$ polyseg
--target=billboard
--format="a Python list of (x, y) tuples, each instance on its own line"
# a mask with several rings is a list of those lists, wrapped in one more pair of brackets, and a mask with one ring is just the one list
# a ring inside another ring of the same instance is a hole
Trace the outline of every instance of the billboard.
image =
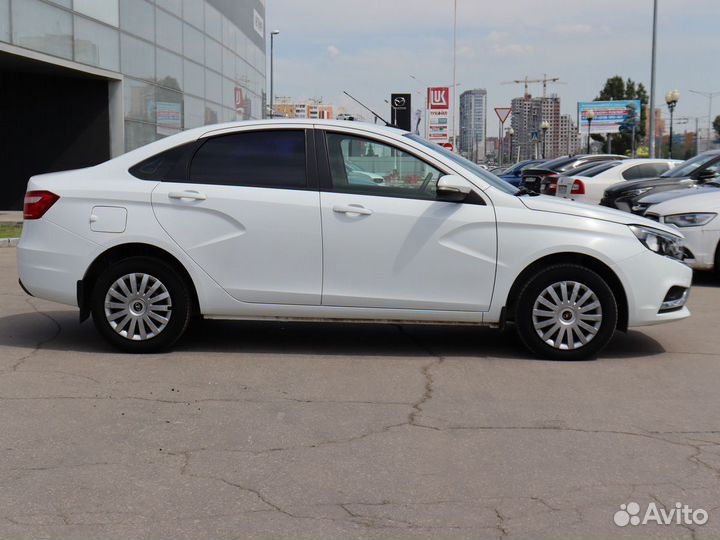
[(391, 108), (391, 123), (397, 126), (401, 129), (408, 131), (412, 131), (412, 125), (411, 94), (407, 93), (393, 93), (390, 100)]
[(641, 104), (639, 100), (618, 100), (616, 101), (604, 101), (578, 102), (578, 125), (581, 133), (587, 133), (588, 127), (587, 113), (591, 109), (594, 113), (594, 117), (590, 125), (591, 133), (618, 133), (620, 130), (620, 125), (627, 120), (634, 106), (636, 112), (641, 110)]
[(428, 89), (427, 99), (428, 107), (427, 123), (428, 121), (428, 140), (441, 144), (450, 142), (449, 120), (450, 108), (450, 91), (449, 87), (432, 87)]

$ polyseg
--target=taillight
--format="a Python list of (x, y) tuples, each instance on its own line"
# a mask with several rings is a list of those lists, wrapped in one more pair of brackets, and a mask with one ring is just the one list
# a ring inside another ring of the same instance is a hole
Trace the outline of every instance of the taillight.
[(24, 200), (23, 216), (25, 220), (32, 220), (41, 218), (52, 206), (60, 197), (52, 192), (46, 191), (30, 191), (26, 193)]
[(580, 180), (575, 179), (573, 183), (571, 190), (571, 193), (576, 195), (585, 194), (585, 187), (584, 183)]
[(545, 185), (545, 193), (551, 194), (555, 194), (557, 190), (557, 186), (558, 178), (556, 177), (547, 177), (542, 181)]

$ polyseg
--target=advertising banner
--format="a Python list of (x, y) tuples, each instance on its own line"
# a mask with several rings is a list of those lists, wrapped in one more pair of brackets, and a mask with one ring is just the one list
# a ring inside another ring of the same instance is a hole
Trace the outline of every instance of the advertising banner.
[(156, 107), (156, 111), (157, 133), (163, 135), (172, 135), (182, 130), (182, 103), (166, 102), (157, 102)]
[(427, 117), (428, 125), (428, 140), (441, 144), (450, 142), (449, 120), (450, 106), (450, 91), (449, 87), (432, 87), (428, 89), (428, 113)]
[(639, 100), (618, 100), (616, 101), (604, 101), (578, 102), (578, 125), (581, 133), (587, 133), (588, 127), (588, 121), (587, 117), (588, 111), (592, 110), (594, 114), (594, 118), (590, 124), (590, 129), (591, 133), (619, 133), (621, 124), (628, 120), (634, 106), (635, 111), (640, 111), (641, 104)]

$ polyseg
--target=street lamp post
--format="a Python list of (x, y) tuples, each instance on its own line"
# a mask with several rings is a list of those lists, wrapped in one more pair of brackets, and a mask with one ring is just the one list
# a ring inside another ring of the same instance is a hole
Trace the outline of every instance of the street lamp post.
[(512, 164), (514, 162), (513, 159), (513, 143), (514, 129), (511, 127), (509, 127), (507, 132), (509, 136), (509, 158), (508, 163)]
[(542, 159), (546, 159), (546, 136), (547, 132), (550, 127), (550, 125), (548, 121), (547, 120), (543, 120), (541, 124), (542, 136)]
[(680, 95), (679, 90), (671, 90), (666, 94), (665, 98), (670, 114), (669, 144), (669, 157), (671, 160), (673, 156), (672, 152), (673, 148), (673, 117), (674, 109), (679, 99)]
[(656, 158), (656, 127), (655, 104), (656, 63), (657, 37), (658, 1), (659, 0), (653, 0), (652, 36), (651, 59), (651, 74), (649, 104), (649, 132), (648, 136), (649, 148), (649, 158)]
[(591, 109), (586, 113), (586, 117), (588, 121), (588, 129), (587, 150), (587, 154), (591, 154), (591, 124), (593, 120), (595, 115), (594, 111)]
[(280, 33), (279, 30), (273, 30), (270, 35), (270, 100), (270, 118), (274, 118), (274, 87), (273, 89), (274, 81), (274, 68), (273, 64), (274, 58), (274, 37)]

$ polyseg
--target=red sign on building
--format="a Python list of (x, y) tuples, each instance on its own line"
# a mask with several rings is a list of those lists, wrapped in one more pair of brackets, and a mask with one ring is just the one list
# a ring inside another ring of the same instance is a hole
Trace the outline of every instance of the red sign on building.
[(429, 109), (434, 110), (449, 109), (450, 105), (449, 87), (432, 87), (428, 89), (428, 103)]

